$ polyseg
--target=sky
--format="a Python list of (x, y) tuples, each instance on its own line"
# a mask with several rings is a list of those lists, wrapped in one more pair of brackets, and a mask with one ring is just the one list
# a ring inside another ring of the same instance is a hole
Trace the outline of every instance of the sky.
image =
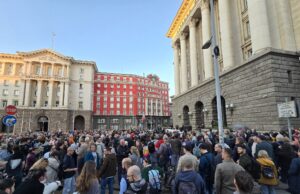
[(183, 0), (0, 0), (0, 53), (14, 53), (17, 51), (31, 51), (46, 48), (52, 48), (52, 34), (55, 33), (54, 42), (54, 50), (66, 56), (70, 56), (80, 60), (86, 60), (95, 61), (100, 72), (127, 73), (140, 75), (157, 74), (161, 80), (169, 83), (170, 91), (170, 96), (174, 94), (173, 61), (173, 53), (171, 45), (171, 39), (167, 38), (166, 34)]

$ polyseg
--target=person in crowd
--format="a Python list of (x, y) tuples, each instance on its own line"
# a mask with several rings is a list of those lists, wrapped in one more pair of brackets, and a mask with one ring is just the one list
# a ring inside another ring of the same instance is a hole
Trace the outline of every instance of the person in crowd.
[(157, 151), (156, 151), (154, 142), (150, 141), (148, 144), (148, 145), (149, 146), (144, 146), (144, 151), (145, 150), (147, 149), (145, 147), (147, 147), (148, 153), (149, 154), (144, 154), (144, 158), (148, 158), (148, 156), (150, 161), (151, 161), (152, 166), (158, 166), (158, 156)]
[(117, 148), (116, 153), (118, 168), (118, 182), (120, 182), (122, 175), (122, 160), (127, 157), (128, 157), (129, 153), (129, 151), (128, 147), (125, 143), (125, 140), (124, 139), (120, 139), (120, 143), (118, 147)]
[(30, 149), (29, 147), (29, 152), (26, 157), (25, 164), (25, 169), (24, 169), (26, 174), (27, 174), (29, 170), (36, 161), (36, 154), (34, 152), (35, 149), (32, 147)]
[(120, 189), (119, 194), (124, 194), (126, 192), (127, 188), (127, 181), (128, 183), (127, 176), (127, 172), (130, 166), (131, 168), (132, 164), (132, 160), (129, 158), (124, 158), (122, 161), (122, 166), (124, 174), (123, 172), (122, 177), (120, 183)]
[(236, 145), (238, 156), (239, 154), (239, 158), (237, 162), (240, 166), (242, 166), (250, 175), (252, 171), (252, 161), (250, 157), (247, 153), (245, 144), (239, 144), (237, 145)]
[(199, 163), (197, 157), (193, 155), (192, 154), (193, 149), (193, 145), (192, 143), (188, 141), (189, 142), (184, 142), (182, 146), (183, 146), (183, 149), (184, 155), (180, 157), (178, 163), (176, 172), (179, 172), (183, 170), (181, 162), (183, 156), (190, 155), (193, 160), (193, 166), (195, 171), (198, 171), (199, 167)]
[(49, 163), (48, 159), (44, 158), (41, 158), (35, 162), (30, 169), (30, 170), (35, 169), (46, 169), (46, 167), (47, 167)]
[(64, 181), (63, 194), (73, 194), (73, 193), (75, 190), (75, 175), (77, 170), (76, 165), (74, 157), (73, 159), (74, 149), (71, 147), (70, 146), (67, 150), (67, 154), (65, 156), (62, 164), (64, 173)]
[(138, 147), (132, 146), (131, 145), (130, 152), (131, 153), (129, 157), (132, 161), (132, 164), (135, 165), (139, 166), (141, 170), (142, 168), (142, 164), (140, 159), (139, 150), (136, 148)]
[(103, 160), (104, 156), (104, 152), (105, 146), (103, 142), (103, 138), (105, 137), (99, 137), (95, 143), (97, 148), (96, 151), (99, 155), (102, 160)]
[(80, 194), (100, 194), (99, 184), (98, 180), (96, 176), (96, 164), (93, 160), (89, 160), (85, 162), (85, 163), (81, 173), (78, 177), (76, 183), (76, 191)]
[(189, 154), (182, 156), (181, 157), (181, 167), (179, 171), (176, 175), (173, 187), (172, 188), (172, 192), (173, 194), (184, 193), (191, 193), (204, 194), (206, 193), (205, 188), (205, 184), (202, 178), (197, 171), (195, 171), (194, 163), (194, 159), (193, 155)]
[(277, 175), (278, 177), (277, 170), (275, 164), (269, 156), (267, 151), (265, 150), (261, 150), (258, 152), (258, 156), (257, 161), (261, 166), (261, 175), (259, 180), (258, 181), (258, 182), (261, 186), (261, 190), (262, 194), (275, 194), (275, 190), (274, 186), (278, 184), (278, 182)]
[(0, 160), (7, 161), (11, 155), (11, 154), (8, 150), (6, 145), (1, 145), (0, 154)]
[(199, 147), (201, 155), (200, 157), (199, 168), (199, 172), (203, 179), (206, 184), (206, 189), (208, 194), (212, 194), (213, 192), (214, 175), (215, 171), (214, 157), (212, 153), (208, 152), (209, 146), (207, 143), (202, 143)]
[(55, 145), (52, 145), (50, 151), (46, 152), (43, 157), (47, 159), (49, 158), (52, 152), (56, 151), (56, 149)]
[(45, 181), (46, 177), (46, 169), (34, 169), (30, 170), (25, 180), (21, 183), (19, 187), (17, 187), (14, 193), (15, 194), (43, 194), (45, 185), (42, 183)]
[(157, 170), (158, 174), (159, 172), (160, 177), (163, 177), (163, 172), (161, 168), (157, 166), (152, 166), (151, 162), (148, 158), (144, 158), (143, 163), (144, 169), (143, 167), (141, 174), (142, 172), (142, 178), (146, 180), (148, 183), (149, 181), (149, 171), (152, 170)]
[(300, 148), (299, 148), (297, 153), (298, 155), (298, 157), (293, 159), (290, 166), (288, 173), (288, 179), (289, 191), (293, 194), (298, 194), (300, 191)]
[(179, 133), (175, 133), (174, 138), (175, 139), (170, 140), (171, 148), (172, 148), (171, 165), (175, 167), (176, 166), (177, 166), (179, 158), (180, 157), (182, 144), (180, 140), (180, 135)]
[(232, 158), (232, 152), (230, 148), (224, 148), (222, 151), (222, 157), (223, 161), (222, 163), (217, 165), (215, 173), (215, 190), (216, 194), (231, 194), (235, 191), (234, 178), (235, 174), (240, 171), (244, 171), (244, 169), (239, 165), (234, 162)]
[(48, 159), (48, 164), (46, 168), (47, 172), (46, 170), (47, 182), (49, 183), (53, 182), (59, 179), (58, 175), (61, 173), (62, 169), (59, 168), (60, 165), (59, 160), (59, 153), (57, 151), (53, 151), (52, 153), (51, 151), (50, 157)]
[(240, 171), (236, 173), (234, 179), (234, 184), (236, 188), (236, 191), (232, 194), (254, 194), (252, 193), (254, 186), (254, 182), (250, 174), (245, 171)]
[(13, 153), (9, 158), (7, 163), (6, 164), (6, 172), (9, 177), (14, 177), (15, 181), (15, 188), (16, 188), (21, 184), (22, 178), (22, 173), (24, 165), (23, 157), (22, 153), (21, 153), (18, 145), (14, 145), (13, 148)]
[(222, 145), (218, 143), (219, 144), (215, 144), (214, 149), (214, 150), (216, 154), (214, 158), (214, 162), (216, 166), (217, 165), (221, 163), (222, 163)]
[(6, 179), (1, 179), (0, 182), (0, 194), (13, 194), (14, 190), (14, 186), (15, 184), (13, 179), (9, 179), (10, 178)]
[(109, 145), (107, 145), (104, 151), (105, 155), (104, 160), (99, 172), (99, 177), (101, 177), (101, 194), (105, 194), (106, 186), (107, 184), (108, 186), (109, 194), (113, 194), (113, 192), (114, 176), (116, 175), (117, 161), (116, 155), (112, 153), (111, 152), (112, 147)]
[(97, 148), (96, 144), (92, 143), (90, 145), (90, 150), (85, 154), (84, 161), (86, 162), (91, 160), (95, 162), (96, 164), (96, 169), (99, 170), (100, 168), (101, 163), (100, 165), (100, 163), (101, 159), (98, 153), (96, 152)]
[(274, 153), (272, 145), (268, 142), (266, 141), (266, 137), (263, 135), (258, 135), (256, 138), (257, 143), (256, 148), (255, 154), (255, 158), (258, 158), (258, 152), (261, 150), (265, 150), (268, 154), (269, 157), (273, 160), (274, 160)]
[(127, 194), (146, 194), (148, 190), (148, 186), (147, 182), (143, 179), (141, 175), (141, 171), (139, 167), (135, 165), (134, 165), (130, 167), (129, 168), (127, 171), (128, 187), (126, 193)]
[(82, 136), (79, 140), (80, 142), (80, 146), (78, 147), (76, 153), (77, 151), (77, 164), (78, 174), (80, 174), (82, 169), (84, 165), (85, 160), (85, 156), (88, 151), (88, 146), (86, 142), (85, 144), (85, 140)]

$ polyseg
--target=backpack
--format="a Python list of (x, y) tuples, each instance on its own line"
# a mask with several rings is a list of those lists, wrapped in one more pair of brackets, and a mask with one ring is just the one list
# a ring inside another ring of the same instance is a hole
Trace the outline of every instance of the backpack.
[(176, 193), (181, 194), (198, 194), (197, 188), (194, 182), (185, 182), (181, 181), (182, 182), (179, 182), (178, 188), (178, 192)]
[(161, 192), (161, 185), (159, 171), (155, 169), (150, 169), (148, 172), (149, 182), (150, 190), (150, 194), (157, 194)]
[(260, 165), (254, 158), (250, 157), (251, 159), (251, 168), (250, 173), (254, 180), (258, 180), (260, 177), (260, 171), (261, 173), (260, 169), (261, 169)]
[(271, 166), (266, 166), (262, 165), (261, 168), (262, 175), (264, 178), (271, 179), (275, 178), (275, 175)]
[(193, 151), (193, 155), (197, 157), (198, 158), (200, 158), (201, 155), (199, 147), (200, 147), (201, 143), (199, 143), (199, 144), (194, 146)]

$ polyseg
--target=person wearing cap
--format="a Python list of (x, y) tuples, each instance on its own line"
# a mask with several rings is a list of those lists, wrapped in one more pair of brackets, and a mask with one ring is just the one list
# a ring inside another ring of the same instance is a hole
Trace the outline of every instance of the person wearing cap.
[(192, 154), (193, 148), (194, 147), (192, 143), (193, 142), (186, 141), (188, 142), (184, 142), (182, 146), (183, 148), (184, 155), (180, 157), (178, 163), (176, 172), (179, 172), (183, 170), (182, 161), (184, 157), (185, 156), (187, 155), (190, 156), (192, 157), (188, 157), (192, 159), (193, 167), (193, 169), (197, 172), (199, 167), (199, 163), (197, 157)]
[(199, 168), (199, 172), (206, 184), (206, 189), (208, 194), (212, 194), (213, 192), (213, 177), (215, 166), (214, 162), (214, 158), (213, 154), (208, 151), (209, 147), (210, 146), (206, 143), (202, 143), (199, 147), (201, 155), (200, 158)]
[(77, 170), (75, 161), (73, 157), (74, 151), (75, 150), (71, 147), (70, 146), (67, 150), (67, 154), (65, 156), (63, 160), (64, 180), (64, 186), (62, 194), (69, 194), (74, 192), (75, 190), (75, 175)]
[(230, 148), (224, 148), (222, 151), (222, 157), (223, 161), (222, 163), (217, 165), (215, 173), (215, 190), (216, 194), (232, 194), (236, 189), (234, 183), (234, 178), (236, 173), (240, 171), (244, 171), (244, 169), (239, 165), (234, 162), (232, 158), (232, 152)]
[(257, 138), (257, 142), (255, 154), (255, 158), (258, 158), (258, 152), (261, 150), (265, 150), (268, 154), (268, 155), (274, 162), (274, 153), (273, 148), (271, 144), (269, 142), (265, 141), (266, 139), (267, 138), (263, 135), (258, 135)]

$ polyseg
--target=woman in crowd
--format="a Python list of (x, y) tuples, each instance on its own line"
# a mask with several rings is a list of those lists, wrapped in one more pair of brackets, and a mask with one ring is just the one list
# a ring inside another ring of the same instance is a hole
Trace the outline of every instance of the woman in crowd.
[(278, 184), (278, 180), (277, 178), (278, 176), (276, 167), (274, 163), (265, 150), (260, 150), (258, 153), (258, 157), (257, 162), (260, 164), (261, 168), (261, 175), (259, 180), (258, 181), (261, 186), (261, 190), (262, 194), (275, 194), (275, 190), (274, 186)]
[(132, 145), (130, 149), (131, 155), (129, 156), (132, 161), (132, 164), (135, 165), (139, 166), (141, 170), (142, 168), (142, 164), (140, 158), (139, 149), (138, 151), (137, 147), (133, 146)]
[(99, 188), (100, 188), (98, 180), (96, 176), (96, 164), (94, 161), (88, 160), (90, 161), (86, 161), (80, 174), (78, 178), (77, 179), (76, 189), (79, 194), (100, 194), (100, 192)]

